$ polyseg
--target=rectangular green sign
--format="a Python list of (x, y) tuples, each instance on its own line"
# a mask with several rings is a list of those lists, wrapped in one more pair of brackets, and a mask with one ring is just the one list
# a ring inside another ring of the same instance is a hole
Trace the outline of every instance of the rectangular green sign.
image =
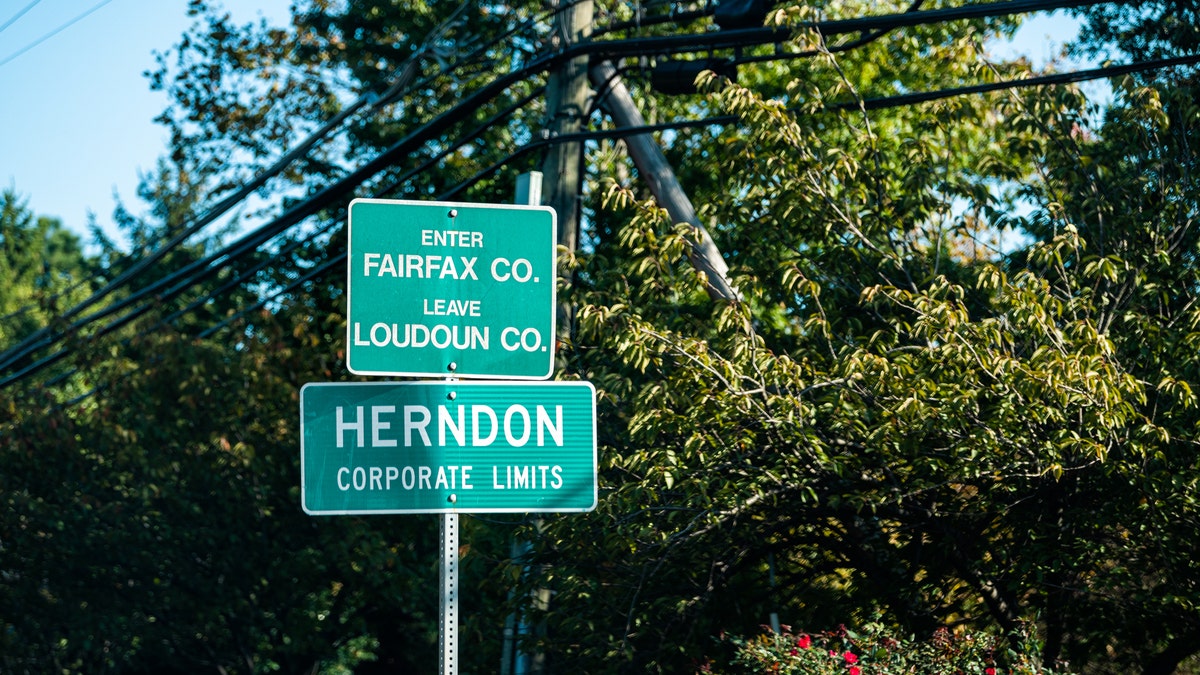
[(589, 382), (454, 382), (309, 383), (301, 389), (301, 481), (303, 510), (312, 515), (411, 513), (535, 512), (581, 512), (595, 509), (597, 498), (595, 389)]
[(548, 379), (552, 373), (555, 334), (556, 240), (556, 213), (548, 207), (358, 199), (350, 202), (348, 222), (347, 363), (350, 372), (365, 375), (499, 379)]

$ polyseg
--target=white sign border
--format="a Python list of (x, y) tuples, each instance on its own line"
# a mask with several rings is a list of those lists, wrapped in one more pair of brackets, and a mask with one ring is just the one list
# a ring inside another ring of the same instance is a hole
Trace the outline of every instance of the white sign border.
[[(597, 422), (597, 395), (595, 386), (588, 380), (556, 380), (536, 382), (527, 381), (497, 382), (395, 381), (348, 382), (311, 382), (301, 386), (300, 399), (300, 498), (302, 510), (310, 516), (366, 515), (443, 514), (505, 513), (585, 513), (594, 511), (598, 507), (599, 489), (599, 460)], [(590, 506), (577, 508), (477, 508), (463, 509), (452, 506), (421, 509), (360, 509), (338, 510), (310, 510), (307, 504), (305, 461), (306, 457), (304, 419), (304, 392), (310, 388), (351, 386), (441, 386), (494, 386), (498, 384), (507, 384), (514, 386), (586, 387), (591, 391), (592, 483), (593, 492)]]
[[(369, 376), (435, 378), (454, 378), (467, 380), (520, 381), (546, 381), (553, 376), (557, 350), (557, 281), (558, 277), (557, 234), (557, 213), (552, 207), (541, 205), (526, 205), (386, 199), (374, 198), (354, 198), (347, 207), (346, 292), (346, 341), (345, 362), (348, 371), (356, 375)], [(402, 370), (364, 370), (353, 368), (350, 360), (353, 324), (350, 314), (353, 270), (352, 241), (353, 233), (352, 220), (353, 206), (357, 203), (369, 203), (402, 206), (443, 207), (449, 209), (459, 208), (476, 210), (483, 209), (493, 210), (498, 209), (525, 211), (544, 211), (550, 214), (552, 277), (550, 292), (550, 319), (547, 369), (544, 374), (513, 375), (502, 373), (473, 373), (447, 370), (433, 372)]]

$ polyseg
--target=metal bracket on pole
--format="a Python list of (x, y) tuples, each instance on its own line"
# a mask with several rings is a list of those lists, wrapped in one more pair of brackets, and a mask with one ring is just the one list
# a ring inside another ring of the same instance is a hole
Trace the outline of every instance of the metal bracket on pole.
[(440, 598), (441, 615), (439, 629), (439, 642), (440, 650), (439, 665), (441, 675), (458, 675), (458, 576), (459, 554), (459, 516), (455, 513), (446, 513), (441, 515), (440, 537), (442, 553), (440, 572), (441, 585)]
[(541, 204), (542, 198), (542, 185), (543, 173), (536, 171), (531, 171), (517, 176), (515, 194), (515, 204), (536, 206)]

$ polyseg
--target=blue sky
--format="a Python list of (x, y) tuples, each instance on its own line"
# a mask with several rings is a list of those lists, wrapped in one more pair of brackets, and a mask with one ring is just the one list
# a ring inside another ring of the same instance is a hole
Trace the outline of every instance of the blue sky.
[[(58, 217), (69, 228), (84, 235), (89, 212), (110, 232), (116, 193), (135, 214), (145, 211), (135, 192), (140, 172), (151, 170), (166, 144), (165, 131), (151, 120), (166, 106), (166, 96), (150, 91), (143, 73), (155, 67), (154, 52), (170, 49), (191, 21), (186, 15), (187, 0), (0, 0), (0, 73), (0, 188), (14, 187), (35, 214)], [(1036, 17), (1027, 24), (1013, 49), (1041, 63), (1056, 56), (1059, 47), (1075, 33), (1074, 23), (1060, 14)], [(279, 25), (286, 22), (290, 0), (227, 0), (225, 5), (237, 23), (254, 22), (261, 16)]]
[[(0, 0), (0, 27), (27, 8), (23, 14), (0, 32), (0, 188), (14, 187), (35, 214), (59, 217), (69, 229), (84, 233), (89, 211), (106, 227), (111, 227), (116, 192), (133, 212), (145, 210), (135, 196), (139, 172), (151, 170), (166, 144), (166, 132), (151, 120), (167, 105), (165, 95), (151, 91), (143, 73), (155, 67), (154, 52), (169, 49), (191, 22), (186, 15), (187, 0), (5, 0)], [(290, 0), (230, 0), (225, 4), (237, 23), (255, 22), (260, 15), (280, 24), (287, 19)]]

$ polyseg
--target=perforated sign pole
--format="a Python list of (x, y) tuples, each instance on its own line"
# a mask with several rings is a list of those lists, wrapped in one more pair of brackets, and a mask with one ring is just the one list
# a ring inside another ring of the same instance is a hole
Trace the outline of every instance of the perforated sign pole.
[(457, 675), (458, 671), (458, 606), (459, 526), (459, 517), (457, 513), (445, 513), (441, 515), (440, 534), (442, 554), (440, 569), (441, 588), (440, 593), (439, 656), (440, 674), (445, 675)]

